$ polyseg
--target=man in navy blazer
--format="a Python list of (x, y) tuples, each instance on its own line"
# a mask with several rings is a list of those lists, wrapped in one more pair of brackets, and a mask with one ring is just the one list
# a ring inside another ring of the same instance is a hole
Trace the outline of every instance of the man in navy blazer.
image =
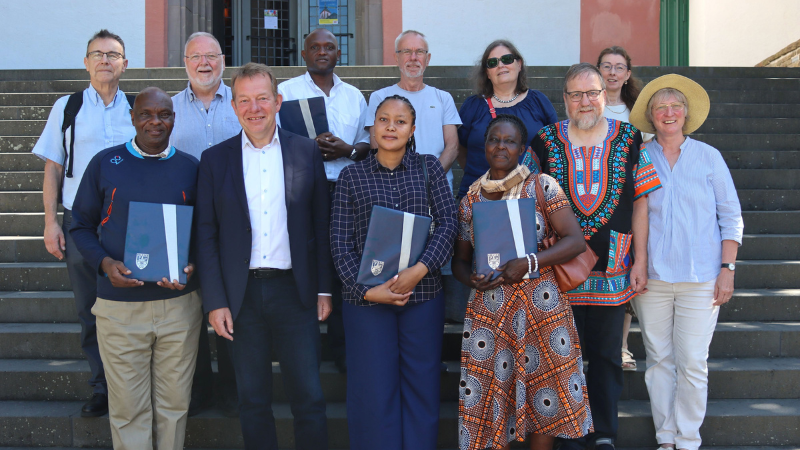
[(332, 263), (329, 240), (329, 195), (320, 151), (315, 141), (278, 129), (274, 120), (282, 102), (271, 70), (263, 64), (248, 63), (232, 74), (232, 105), (243, 129), (242, 133), (203, 152), (199, 169), (196, 214), (197, 219), (198, 272), (203, 290), (203, 303), (216, 334), (228, 339), (236, 376), (241, 427), (246, 448), (278, 449), (274, 417), (271, 408), (272, 354), (277, 355), (294, 418), (295, 449), (327, 450), (327, 428), (324, 399), (319, 377), (320, 341), (318, 321), (325, 320), (331, 311), (331, 283)]

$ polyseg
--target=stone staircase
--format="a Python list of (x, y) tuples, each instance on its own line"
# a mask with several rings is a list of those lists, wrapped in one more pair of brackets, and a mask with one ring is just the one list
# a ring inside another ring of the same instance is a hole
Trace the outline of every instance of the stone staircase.
[[(732, 171), (744, 212), (745, 228), (744, 245), (740, 248), (734, 299), (722, 309), (710, 352), (708, 413), (701, 432), (707, 446), (800, 448), (800, 224), (800, 70), (780, 68), (674, 68), (677, 72), (695, 79), (708, 90), (712, 103), (710, 117), (694, 137), (719, 148)], [(65, 265), (46, 253), (42, 239), (43, 219), (41, 194), (43, 162), (30, 153), (56, 98), (86, 87), (87, 73), (82, 70), (46, 70), (38, 71), (0, 71), (0, 449), (31, 447), (71, 448), (112, 446), (107, 418), (84, 419), (79, 416), (80, 405), (92, 394), (86, 383), (90, 371), (79, 347), (79, 331)], [(625, 388), (620, 406), (620, 448), (656, 447), (644, 376), (644, 352), (640, 333), (635, 323), (628, 342), (639, 360), (639, 371), (625, 374)], [(458, 363), (461, 327), (447, 324), (443, 352), (449, 371), (442, 374), (442, 406), (439, 443), (440, 448), (457, 448)], [(193, 448), (242, 448), (238, 420), (226, 418), (213, 409), (188, 420), (186, 446)], [(345, 403), (346, 379), (335, 370), (325, 349), (321, 373), (328, 406), (330, 448), (348, 448)], [(120, 87), (130, 93), (155, 84), (173, 94), (186, 86), (185, 72), (181, 68), (127, 70)], [(340, 67), (336, 72), (346, 81), (359, 87), (365, 94), (398, 81), (395, 67)], [(467, 67), (430, 67), (425, 81), (452, 93), (458, 106), (471, 94)], [(564, 67), (531, 68), (530, 86), (544, 92), (564, 117), (561, 89)], [(280, 370), (275, 366), (275, 412), (281, 448), (294, 448), (291, 415), (282, 391)], [(637, 74), (647, 80), (672, 70), (637, 67)], [(275, 68), (279, 80), (301, 74), (304, 68)]]

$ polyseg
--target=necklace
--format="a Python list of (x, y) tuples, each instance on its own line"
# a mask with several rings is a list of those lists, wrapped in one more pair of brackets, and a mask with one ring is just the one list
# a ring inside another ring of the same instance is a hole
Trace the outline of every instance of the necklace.
[(510, 103), (517, 99), (520, 94), (521, 93), (517, 93), (514, 97), (509, 100), (502, 100), (495, 94), (493, 94), (493, 98), (499, 102), (505, 104)]
[(616, 114), (620, 114), (624, 112), (627, 107), (624, 103), (621, 111), (615, 111), (612, 107), (611, 109), (611, 105), (605, 105), (605, 107), (609, 109), (612, 113)]

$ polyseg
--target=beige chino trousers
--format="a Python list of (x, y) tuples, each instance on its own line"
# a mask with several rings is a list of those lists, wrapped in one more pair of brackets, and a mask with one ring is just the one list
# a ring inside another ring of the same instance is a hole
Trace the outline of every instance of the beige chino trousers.
[(92, 310), (96, 318), (100, 354), (105, 368), (109, 394), (109, 418), (114, 450), (183, 449), (192, 382), (202, 321), (202, 308), (200, 294), (196, 291), (179, 297), (166, 300), (135, 302), (112, 301), (98, 298)]

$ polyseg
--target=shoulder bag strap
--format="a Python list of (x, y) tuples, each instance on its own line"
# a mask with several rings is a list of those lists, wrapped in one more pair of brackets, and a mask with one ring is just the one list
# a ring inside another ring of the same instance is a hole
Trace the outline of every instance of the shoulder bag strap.
[(492, 99), (487, 97), (485, 100), (489, 108), (489, 111), (491, 115), (492, 119), (496, 118), (496, 112), (492, 102), (491, 100)]

